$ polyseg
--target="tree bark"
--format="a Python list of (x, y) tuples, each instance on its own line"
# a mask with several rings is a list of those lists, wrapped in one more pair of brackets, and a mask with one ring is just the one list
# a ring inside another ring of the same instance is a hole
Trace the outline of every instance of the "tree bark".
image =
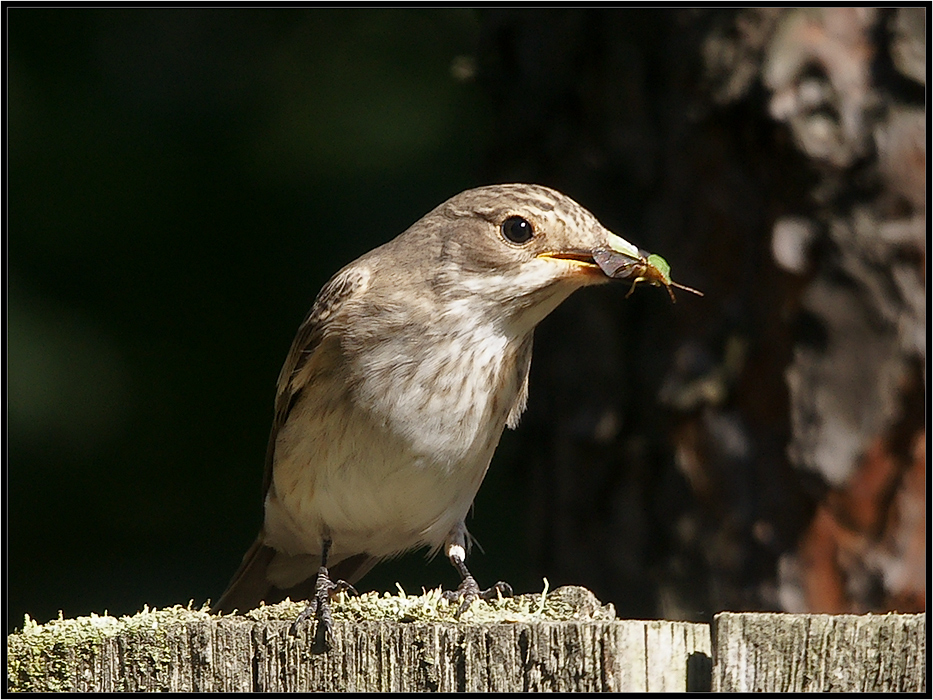
[(532, 180), (556, 187), (582, 202), (615, 232), (670, 261), (674, 279), (705, 292), (703, 299), (681, 293), (675, 306), (660, 289), (638, 288), (628, 299), (620, 288), (587, 290), (569, 299), (537, 330), (528, 411), (518, 434), (521, 469), (533, 501), (527, 514), (535, 574), (588, 586), (626, 616), (705, 620), (718, 610), (855, 613), (924, 610), (926, 557), (925, 417), (926, 309), (925, 9), (921, 8), (761, 8), (757, 9), (499, 10), (484, 12), (477, 78), (487, 89), (496, 117), (488, 177), (489, 181)]

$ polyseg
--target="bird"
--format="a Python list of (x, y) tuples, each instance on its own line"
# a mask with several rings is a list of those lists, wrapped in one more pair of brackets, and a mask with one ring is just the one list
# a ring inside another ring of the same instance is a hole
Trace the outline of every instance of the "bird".
[(534, 328), (575, 290), (643, 271), (647, 253), (608, 230), (583, 206), (555, 189), (533, 184), (497, 184), (468, 189), (439, 205), (398, 236), (343, 267), (322, 288), (296, 334), (278, 378), (263, 481), (264, 513), (262, 528), (212, 613), (242, 612), (287, 598), (311, 601), (296, 623), (315, 615), (327, 630), (331, 627), (330, 599), (337, 591), (349, 589), (378, 562), (418, 547), (445, 554), (462, 579), (458, 589), (444, 593), (447, 600), (459, 601), (458, 615), (475, 600), (513, 593), (505, 581), (481, 591), (465, 563), (472, 542), (465, 521), (505, 427), (515, 428), (527, 404)]

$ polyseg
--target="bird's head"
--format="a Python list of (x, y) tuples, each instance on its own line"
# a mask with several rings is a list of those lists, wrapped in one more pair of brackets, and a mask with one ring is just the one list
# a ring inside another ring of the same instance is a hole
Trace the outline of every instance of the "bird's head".
[(488, 305), (490, 310), (527, 332), (575, 290), (584, 286), (604, 283), (611, 279), (593, 257), (601, 252), (614, 251), (634, 260), (646, 253), (608, 230), (586, 209), (570, 198), (552, 189), (538, 185), (504, 184), (480, 187), (460, 193), (432, 211), (400, 238), (418, 237), (410, 248), (427, 245), (435, 254), (426, 256), (431, 262), (423, 272), (438, 295), (447, 299), (469, 299), (472, 306)]

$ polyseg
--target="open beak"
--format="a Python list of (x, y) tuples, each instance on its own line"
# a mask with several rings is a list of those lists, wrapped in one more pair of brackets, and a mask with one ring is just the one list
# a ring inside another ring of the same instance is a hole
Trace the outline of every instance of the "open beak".
[(605, 277), (624, 277), (629, 267), (644, 259), (649, 254), (618, 236), (607, 231), (606, 247), (590, 250), (550, 251), (541, 253), (536, 257), (564, 261), (572, 263), (573, 273), (594, 274)]
[(542, 258), (571, 261), (585, 267), (598, 267), (592, 252), (560, 251), (562, 252), (543, 252), (536, 257)]
[(607, 281), (610, 279), (594, 259), (594, 252), (586, 251), (550, 251), (537, 254), (538, 259), (545, 259), (559, 262), (564, 269), (564, 276), (576, 279), (585, 284), (597, 284), (603, 281)]

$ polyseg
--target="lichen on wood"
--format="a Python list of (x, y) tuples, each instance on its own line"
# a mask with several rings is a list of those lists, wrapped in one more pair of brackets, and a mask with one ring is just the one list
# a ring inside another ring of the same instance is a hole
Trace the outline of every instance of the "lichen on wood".
[(335, 601), (333, 647), (326, 653), (314, 653), (314, 625), (302, 625), (293, 635), (289, 628), (305, 604), (287, 601), (239, 615), (211, 616), (205, 608), (182, 607), (143, 611), (131, 617), (92, 616), (39, 624), (27, 619), (21, 632), (8, 636), (9, 692), (265, 692), (562, 691), (685, 690), (689, 687), (708, 688), (710, 642), (707, 626), (682, 622), (616, 620), (612, 605), (602, 605), (588, 590), (573, 586), (491, 602), (476, 601), (458, 622), (454, 617), (457, 606), (442, 601), (438, 590), (415, 596), (368, 593)]

